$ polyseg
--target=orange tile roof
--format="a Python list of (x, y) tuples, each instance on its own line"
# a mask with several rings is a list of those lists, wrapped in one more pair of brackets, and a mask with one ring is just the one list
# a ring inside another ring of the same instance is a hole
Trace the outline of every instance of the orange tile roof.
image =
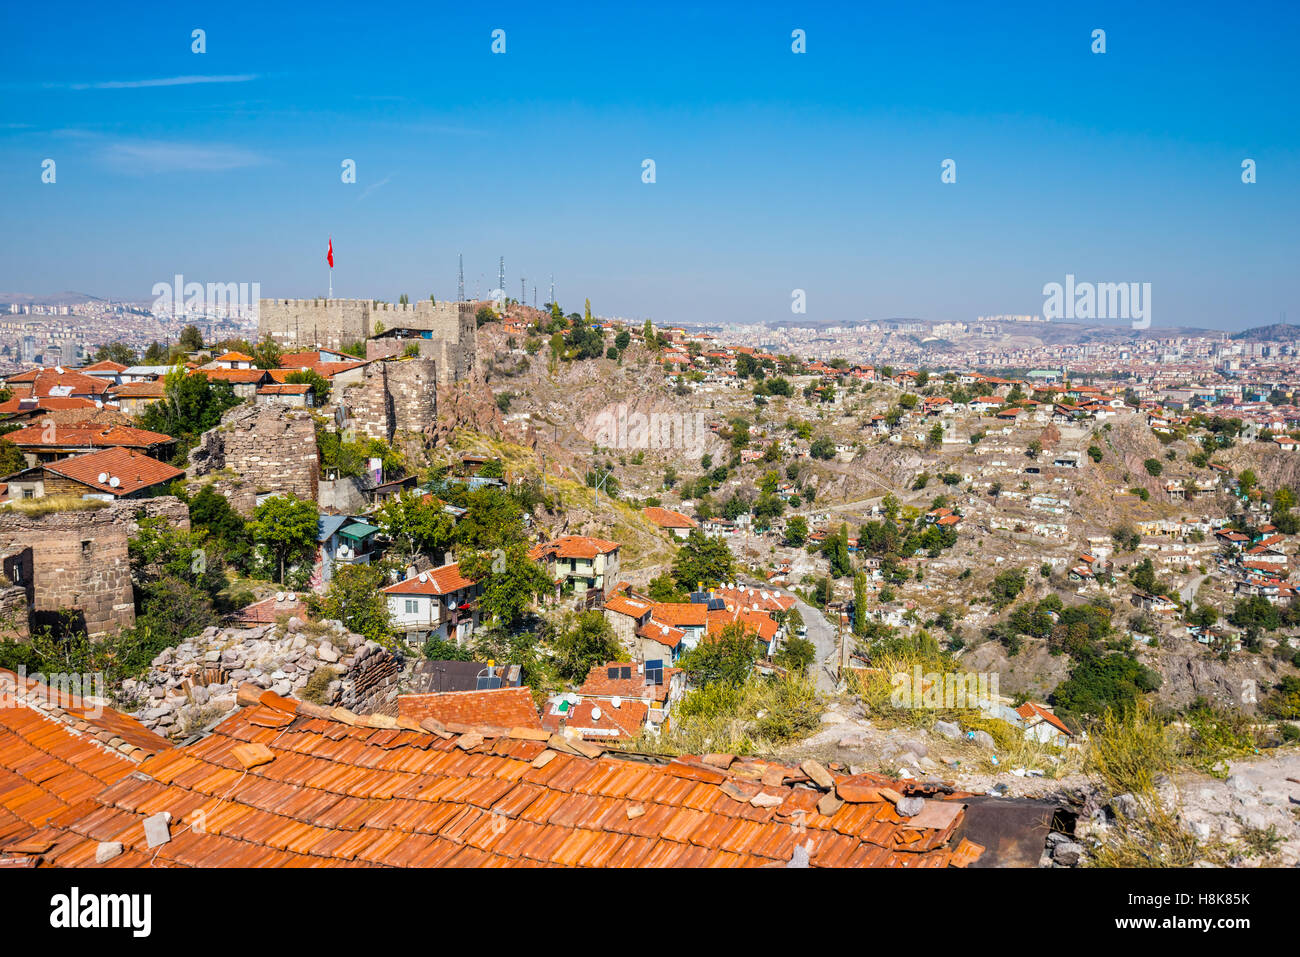
[(611, 553), (620, 548), (620, 543), (587, 536), (564, 536), (547, 543), (538, 545), (529, 551), (529, 556), (535, 560), (550, 556), (566, 559), (574, 558), (583, 559), (593, 559), (599, 554)]
[(126, 371), (127, 366), (108, 360), (104, 360), (80, 368), (76, 370), (84, 374), (89, 374), (93, 372), (107, 372), (120, 373)]
[[(122, 496), (176, 479), (184, 475), (184, 471), (133, 450), (114, 447), (67, 458), (44, 465), (45, 470), (68, 478), (99, 491), (117, 496)], [(115, 487), (107, 480), (101, 482), (99, 476), (105, 474), (120, 481)]]
[(1016, 709), (1019, 716), (1026, 721), (1036, 716), (1045, 721), (1066, 735), (1071, 735), (1069, 728), (1056, 716), (1051, 712), (1032, 702), (1027, 702)]
[(5, 415), (36, 411), (57, 411), (96, 408), (96, 401), (82, 397), (64, 397), (44, 396), (40, 397), (12, 398), (0, 404), (0, 413)]
[(763, 612), (735, 609), (708, 611), (708, 623), (707, 632), (709, 636), (717, 636), (727, 627), (734, 624), (740, 624), (748, 631), (767, 641), (771, 640), (779, 629), (779, 624)]
[(94, 706), (77, 697), (0, 668), (0, 846), (18, 845), (51, 819), (90, 799), (135, 770), (142, 759), (170, 748), (169, 742), (144, 728), (137, 721), (110, 708)]
[(604, 609), (623, 614), (633, 618), (639, 619), (651, 611), (654, 605), (650, 602), (634, 598), (621, 594), (615, 594), (605, 600)]
[(110, 384), (100, 377), (86, 375), (80, 372), (64, 368), (61, 373), (55, 368), (42, 368), (6, 378), (8, 384), (31, 382), (30, 387), (24, 390), (14, 389), (15, 394), (20, 392), (41, 397), (49, 395), (56, 388), (70, 389), (72, 394), (85, 395), (99, 395), (110, 389)]
[(610, 701), (585, 699), (572, 707), (563, 716), (548, 714), (544, 722), (546, 730), (558, 731), (561, 723), (587, 741), (613, 741), (621, 739), (627, 740), (635, 738), (641, 733), (649, 714), (649, 706), (639, 701), (621, 701), (617, 708)]
[[(638, 662), (611, 662), (603, 665), (593, 666), (576, 694), (584, 697), (640, 699), (647, 698), (661, 702), (667, 699), (669, 680), (680, 669), (664, 668), (663, 684), (647, 684), (645, 674), (638, 672)], [(630, 677), (625, 679), (620, 677), (609, 678), (609, 669), (617, 669), (620, 675), (625, 667), (630, 670)]]
[(254, 358), (241, 352), (235, 351), (231, 351), (217, 357), (214, 361), (232, 361), (253, 362)]
[(415, 576), (382, 589), (386, 593), (402, 595), (411, 594), (442, 595), (473, 586), (475, 582), (461, 574), (458, 563), (452, 563)]
[(307, 384), (277, 384), (269, 384), (260, 386), (256, 392), (260, 395), (298, 395), (305, 394), (311, 390), (311, 386)]
[(73, 425), (54, 425), (51, 437), (49, 427), (42, 425), (33, 425), (8, 433), (5, 437), (11, 442), (21, 447), (78, 447), (93, 448), (124, 447), (145, 449), (174, 441), (172, 437), (164, 434), (128, 426), (110, 425), (99, 423), (80, 423)]
[(123, 383), (112, 387), (110, 393), (114, 398), (131, 397), (164, 397), (166, 385), (162, 379), (157, 380)]
[(693, 528), (698, 526), (698, 522), (682, 513), (672, 510), (659, 507), (645, 507), (643, 513), (649, 521), (662, 528)]
[(671, 649), (675, 649), (685, 637), (685, 633), (682, 629), (651, 620), (637, 629), (636, 634), (641, 637), (660, 643)]
[(652, 618), (658, 622), (676, 627), (706, 627), (708, 622), (707, 615), (707, 606), (702, 603), (676, 602), (670, 603), (656, 602), (653, 606)]
[[(596, 745), (522, 729), (513, 731), (368, 716), (302, 703), (245, 684), (239, 694), (240, 707), (201, 740), (148, 758), (138, 771), (68, 811), (28, 839), (43, 867), (92, 864), (100, 840), (120, 841), (125, 851), (108, 866), (272, 867), (289, 865), (400, 866), (784, 866), (802, 845), (813, 867), (966, 867), (984, 848), (953, 836), (964, 823), (964, 805), (928, 786), (869, 775), (843, 776), (807, 764), (799, 768), (729, 755), (681, 756), (661, 766), (606, 754)], [(161, 811), (171, 814), (169, 840), (150, 849), (146, 844), (143, 820)], [(901, 796), (921, 796), (931, 824), (898, 815), (895, 804)]]
[(204, 368), (197, 371), (211, 380), (238, 383), (258, 383), (269, 377), (266, 370), (254, 369)]
[(793, 607), (797, 601), (794, 596), (780, 593), (772, 589), (748, 587), (721, 587), (714, 590), (713, 594), (722, 599), (727, 607), (738, 607), (744, 610), (754, 610), (766, 612), (786, 611)]
[(485, 725), (500, 728), (521, 728), (539, 729), (543, 727), (529, 687), (507, 687), (492, 690), (447, 692), (398, 696), (398, 715), (416, 721), (432, 718), (444, 724)]

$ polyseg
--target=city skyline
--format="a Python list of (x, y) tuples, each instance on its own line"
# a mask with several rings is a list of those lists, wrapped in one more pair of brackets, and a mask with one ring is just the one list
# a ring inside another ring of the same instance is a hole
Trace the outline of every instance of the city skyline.
[[(186, 12), (163, 7), (127, 26), (107, 10), (71, 5), (12, 14), (13, 51), (0, 71), (0, 178), (13, 228), (0, 267), (0, 290), (41, 296), (67, 290), (138, 302), (178, 272), (202, 282), (259, 282), (266, 297), (322, 297), (327, 290), (326, 241), (333, 237), (336, 297), (455, 299), (458, 253), (466, 257), (466, 295), (489, 294), (504, 254), (508, 293), (547, 298), (553, 273), (562, 306), (663, 323), (848, 323), (902, 317), (969, 322), (984, 314), (1043, 314), (1045, 286), (1071, 274), (1095, 283), (1151, 283), (1154, 325), (1242, 329), (1296, 316), (1297, 110), (1284, 94), (1297, 80), (1288, 45), (1300, 13), (1270, 5), (1270, 32), (1199, 6), (1173, 14), (1102, 5), (1083, 15), (1022, 5), (992, 17), (960, 10), (812, 13), (789, 5), (733, 15), (667, 7), (644, 11), (397, 11), (409, 29), (315, 8)], [(791, 31), (805, 30), (807, 53), (793, 53)], [(1106, 53), (1092, 53), (1094, 29), (1106, 30)], [(1257, 182), (1242, 183), (1244, 160), (1256, 162)], [(192, 53), (192, 30), (202, 29), (206, 53)], [(944, 160), (955, 162), (956, 183), (941, 182)], [(44, 160), (55, 160), (56, 182), (42, 182)], [(807, 313), (790, 311), (796, 290), (805, 293)], [(643, 160), (654, 159), (655, 183), (643, 182)], [(496, 30), (504, 30), (505, 53), (491, 52)], [(355, 183), (342, 182), (345, 161), (355, 162)]]

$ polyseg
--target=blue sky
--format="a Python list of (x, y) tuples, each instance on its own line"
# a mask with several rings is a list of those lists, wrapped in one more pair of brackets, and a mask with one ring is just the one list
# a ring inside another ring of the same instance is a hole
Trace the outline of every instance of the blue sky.
[[(899, 9), (768, 4), (721, 5), (349, 4), (137, 4), (129, 15), (110, 4), (7, 4), (0, 75), (0, 291), (46, 294), (64, 290), (146, 299), (153, 284), (181, 272), (189, 281), (260, 282), (264, 296), (324, 295), (326, 237), (334, 236), (336, 295), (381, 298), (455, 296), (457, 251), (465, 253), (467, 292), (494, 287), (498, 256), (506, 256), (507, 292), (517, 296), (521, 272), (545, 301), (552, 272), (562, 306), (667, 322), (833, 320), (849, 322), (898, 316), (967, 320), (988, 313), (1042, 313), (1044, 284), (1065, 279), (1151, 282), (1154, 325), (1245, 326), (1300, 318), (1299, 4), (1195, 4), (999, 4), (996, 12), (940, 2)], [(806, 290), (807, 317), (791, 316), (791, 291)], [(1242, 159), (1256, 160), (1258, 183), (1241, 183)], [(206, 29), (207, 53), (191, 53), (192, 29)], [(806, 30), (807, 54), (791, 53), (792, 29)], [(57, 183), (41, 183), (42, 159), (56, 160)], [(506, 54), (491, 53), (491, 31), (506, 30)], [(1106, 54), (1090, 52), (1093, 29), (1106, 30)], [(342, 160), (356, 161), (357, 183), (340, 182)], [(941, 163), (956, 161), (957, 183), (940, 183)], [(641, 182), (642, 159), (655, 160), (657, 183)]]

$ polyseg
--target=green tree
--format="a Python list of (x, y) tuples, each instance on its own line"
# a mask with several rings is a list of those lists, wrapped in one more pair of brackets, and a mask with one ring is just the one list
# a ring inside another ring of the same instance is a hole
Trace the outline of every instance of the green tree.
[(168, 372), (164, 381), (164, 397), (144, 408), (137, 421), (142, 428), (167, 434), (178, 440), (178, 448), (173, 461), (182, 466), (186, 463), (189, 449), (193, 447), (202, 433), (217, 426), (223, 413), (241, 402), (228, 382), (210, 382), (202, 372), (189, 373), (180, 365)]
[(288, 566), (307, 561), (313, 557), (317, 546), (318, 516), (315, 504), (289, 495), (266, 498), (257, 508), (253, 520), (247, 525), (255, 543), (265, 549), (276, 570), (276, 581), (283, 584)]
[(392, 636), (392, 627), (386, 595), (381, 590), (385, 583), (382, 567), (378, 565), (338, 563), (335, 567), (328, 587), (323, 597), (309, 596), (308, 602), (314, 614), (320, 618), (340, 621), (351, 631), (368, 639), (384, 644), (390, 643)]
[(325, 405), (329, 400), (331, 392), (331, 386), (330, 381), (313, 369), (300, 369), (289, 374), (284, 381), (289, 384), (305, 384), (310, 386), (314, 401), (317, 406)]
[(754, 634), (741, 623), (734, 623), (725, 627), (720, 634), (701, 643), (681, 657), (678, 665), (685, 670), (691, 684), (696, 687), (719, 683), (732, 686), (743, 684), (750, 674), (758, 657), (758, 649)]
[(255, 366), (260, 369), (267, 370), (280, 368), (280, 362), (283, 351), (275, 340), (268, 336), (262, 339), (253, 349), (252, 356)]
[(381, 532), (393, 545), (393, 556), (406, 565), (421, 555), (433, 555), (446, 551), (453, 541), (455, 521), (437, 501), (425, 501), (422, 495), (409, 491), (405, 491), (384, 503), (376, 513), (376, 522)]
[(190, 324), (183, 329), (178, 339), (178, 344), (185, 352), (190, 353), (201, 351), (204, 347), (204, 340), (202, 332), (196, 325)]
[(785, 543), (793, 547), (802, 547), (806, 542), (809, 530), (807, 520), (803, 516), (795, 515), (786, 523), (785, 536)]
[(858, 636), (866, 635), (867, 625), (867, 581), (865, 573), (858, 571), (854, 577), (854, 612), (852, 628), (854, 634)]
[(600, 610), (591, 610), (582, 613), (559, 629), (552, 642), (556, 660), (556, 668), (561, 677), (574, 682), (582, 681), (593, 667), (617, 660), (621, 653), (621, 649), (610, 625)]
[(552, 592), (554, 585), (543, 566), (529, 558), (525, 543), (516, 543), (493, 553), (481, 552), (469, 554), (460, 562), (461, 572), (468, 578), (482, 584), (482, 593), (478, 600), (480, 609), (495, 626), (507, 632), (515, 631), (527, 617), (534, 601)]
[(708, 537), (698, 528), (693, 528), (676, 554), (673, 564), (673, 579), (680, 589), (691, 592), (701, 583), (706, 587), (713, 587), (734, 578), (734, 561), (732, 553), (726, 542), (719, 538)]
[(133, 366), (138, 364), (137, 353), (128, 346), (118, 341), (101, 346), (93, 355), (93, 360), (97, 362), (110, 361), (126, 366)]
[(797, 675), (803, 676), (815, 660), (816, 654), (815, 645), (807, 639), (794, 636), (786, 639), (774, 657), (774, 663)]
[(0, 476), (7, 476), (27, 468), (27, 461), (23, 452), (9, 440), (0, 437)]

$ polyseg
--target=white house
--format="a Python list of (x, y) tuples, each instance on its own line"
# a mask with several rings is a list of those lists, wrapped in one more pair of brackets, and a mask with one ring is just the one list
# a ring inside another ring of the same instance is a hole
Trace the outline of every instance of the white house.
[(478, 623), (478, 611), (475, 599), (481, 592), (481, 587), (461, 574), (458, 562), (436, 568), (382, 589), (386, 595), (391, 619), (397, 629), (405, 632), (408, 642), (416, 644), (433, 637), (462, 644), (474, 633)]
[(1072, 735), (1068, 728), (1058, 717), (1041, 705), (1031, 702), (1027, 702), (1015, 710), (1022, 721), (1026, 738), (1063, 747), (1067, 745)]

